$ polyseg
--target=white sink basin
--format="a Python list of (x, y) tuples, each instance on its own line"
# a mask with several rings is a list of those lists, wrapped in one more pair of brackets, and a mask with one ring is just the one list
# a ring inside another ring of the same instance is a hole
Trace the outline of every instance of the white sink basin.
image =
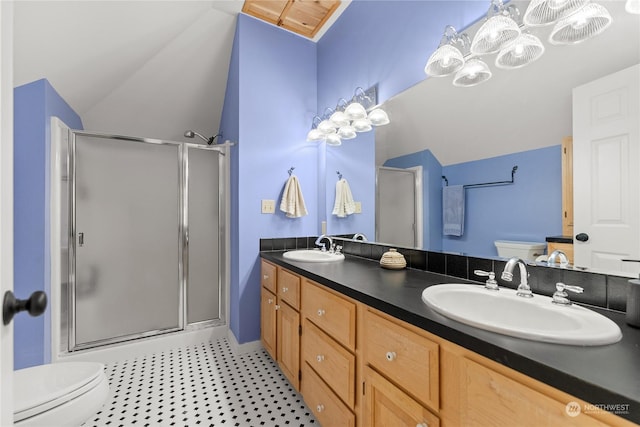
[(285, 252), (283, 255), (284, 258), (295, 261), (312, 262), (321, 263), (341, 261), (345, 259), (343, 254), (334, 254), (327, 252), (323, 252), (319, 250), (296, 250)]
[(577, 305), (565, 306), (552, 304), (552, 298), (536, 294), (533, 298), (518, 297), (515, 290), (502, 288), (498, 291), (489, 291), (480, 285), (444, 284), (431, 286), (423, 291), (422, 299), (430, 308), (447, 317), (475, 327), (510, 336), (532, 340), (559, 344), (593, 346), (615, 343), (622, 338), (621, 330), (614, 322), (598, 313)]

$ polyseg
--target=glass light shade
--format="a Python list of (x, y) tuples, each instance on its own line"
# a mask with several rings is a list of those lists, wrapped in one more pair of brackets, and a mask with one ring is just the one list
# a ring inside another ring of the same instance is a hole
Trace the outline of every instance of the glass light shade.
[(372, 125), (377, 126), (385, 125), (389, 123), (390, 123), (390, 121), (386, 112), (379, 108), (376, 108), (370, 112), (367, 118), (368, 118)]
[(471, 52), (478, 55), (497, 52), (508, 43), (512, 41), (520, 35), (521, 31), (517, 23), (510, 17), (502, 15), (495, 15), (488, 19), (480, 28), (476, 34), (471, 44)]
[(552, 24), (561, 17), (570, 14), (583, 6), (589, 2), (589, 0), (532, 0), (524, 14), (523, 23), (528, 26), (542, 26)]
[(314, 128), (309, 131), (307, 135), (307, 141), (314, 141), (312, 142), (322, 141), (326, 138), (325, 134), (316, 128)]
[(522, 33), (519, 37), (500, 51), (496, 58), (495, 65), (500, 68), (505, 69), (513, 69), (522, 67), (536, 60), (541, 57), (545, 50), (543, 45), (539, 38), (531, 34)]
[(350, 120), (349, 119), (346, 114), (342, 111), (335, 111), (331, 116), (329, 120), (334, 124), (336, 128), (338, 128), (342, 126), (348, 125)]
[(359, 119), (363, 119), (367, 117), (367, 114), (365, 109), (360, 103), (356, 102), (351, 102), (347, 107), (344, 112), (351, 120)]
[(356, 137), (356, 132), (354, 128), (350, 125), (346, 125), (339, 128), (337, 133), (340, 137), (341, 139), (346, 140), (352, 139)]
[(317, 129), (321, 132), (326, 135), (337, 132), (336, 131), (336, 126), (330, 121), (326, 119), (321, 121), (318, 125)]
[(328, 135), (326, 139), (326, 144), (329, 145), (334, 146), (338, 146), (342, 144), (341, 138), (338, 134), (334, 133), (329, 135)]
[(427, 75), (434, 77), (440, 77), (447, 76), (457, 71), (463, 67), (465, 62), (462, 54), (458, 48), (449, 44), (446, 44), (441, 46), (432, 54), (428, 60), (424, 70)]
[(557, 22), (549, 36), (549, 42), (553, 44), (577, 44), (601, 33), (608, 28), (612, 21), (611, 16), (605, 7), (595, 3), (589, 3), (582, 8), (571, 14), (562, 18)]
[(636, 14), (640, 14), (640, 0), (627, 0), (625, 6), (625, 10), (629, 13)]
[(360, 118), (362, 119), (357, 119), (352, 122), (352, 125), (356, 132), (366, 132), (371, 130), (372, 129), (371, 122), (366, 118)]
[(486, 81), (491, 78), (492, 74), (486, 63), (476, 58), (474, 58), (467, 61), (464, 67), (456, 73), (453, 82), (454, 85), (460, 87), (468, 87), (476, 85)]

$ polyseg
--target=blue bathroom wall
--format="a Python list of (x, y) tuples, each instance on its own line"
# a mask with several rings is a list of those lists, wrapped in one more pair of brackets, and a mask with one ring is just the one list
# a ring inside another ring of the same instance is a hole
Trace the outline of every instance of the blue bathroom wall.
[[(233, 142), (239, 141), (239, 90), (240, 86), (239, 77), (239, 27), (236, 26), (229, 67), (225, 97), (220, 124), (220, 130), (223, 136), (223, 140), (229, 140)], [(228, 257), (230, 261), (230, 283), (239, 283), (238, 271), (239, 265), (239, 243), (237, 238), (239, 226), (238, 221), (238, 209), (239, 195), (238, 191), (239, 177), (238, 173), (239, 167), (238, 144), (230, 147), (230, 181), (229, 185), (230, 215), (230, 253)], [(229, 324), (238, 325), (240, 321), (239, 298), (239, 286), (231, 286), (229, 290), (229, 303), (232, 308), (228, 314)]]
[(475, 256), (497, 256), (497, 251), (493, 242), (497, 240), (511, 240), (545, 242), (545, 237), (562, 234), (561, 150), (561, 146), (556, 145), (548, 147), (475, 161), (446, 166), (442, 168), (442, 174), (446, 176), (450, 185), (459, 185), (497, 181), (510, 180), (512, 167), (518, 165), (515, 175), (515, 184), (500, 186), (472, 188), (466, 189), (464, 234), (460, 237), (450, 236), (443, 236), (443, 250), (449, 252), (460, 252)]
[[(73, 129), (82, 129), (81, 119), (55, 90), (45, 78), (14, 89), (14, 292), (18, 298), (27, 298), (33, 291), (41, 290), (50, 295), (49, 233), (48, 200), (50, 149), (50, 118), (55, 115)], [(17, 316), (14, 321), (14, 365), (16, 369), (42, 364), (50, 361), (51, 327), (50, 309), (43, 316), (35, 318), (25, 315)]]
[(318, 111), (322, 112), (325, 107), (335, 107), (339, 98), (351, 99), (356, 87), (366, 88), (378, 84), (379, 102), (383, 102), (426, 78), (423, 70), (428, 58), (437, 48), (446, 24), (452, 25), (457, 29), (465, 28), (486, 15), (490, 2), (468, 0), (454, 1), (426, 1), (404, 0), (386, 1), (354, 0), (318, 42)]
[[(364, 233), (368, 239), (373, 240), (375, 233), (375, 140), (373, 131), (359, 134), (357, 138), (350, 140), (343, 141), (341, 146), (326, 146), (326, 171), (319, 179), (324, 179), (326, 187), (326, 209), (327, 233), (332, 234), (347, 234)], [(357, 213), (340, 218), (332, 214), (335, 202), (336, 186), (338, 179), (337, 171), (347, 180), (355, 202), (361, 202), (362, 214)]]
[(442, 168), (441, 164), (429, 150), (425, 150), (418, 152), (387, 160), (383, 166), (399, 168), (409, 168), (419, 166), (423, 166), (423, 174), (422, 178), (423, 190), (423, 247), (428, 250), (437, 251), (442, 249), (442, 195), (441, 197)]
[[(306, 135), (317, 105), (316, 80), (316, 45), (312, 42), (240, 13), (238, 20), (236, 38), (233, 55), (237, 55), (237, 76), (229, 76), (239, 82), (237, 100), (225, 99), (224, 110), (238, 108), (238, 144), (233, 154), (238, 158), (237, 173), (232, 178), (237, 197), (237, 215), (232, 216), (232, 239), (237, 245), (237, 262), (232, 265), (231, 295), (237, 294), (231, 302), (230, 328), (240, 343), (256, 340), (260, 338), (260, 301), (259, 238), (313, 235), (317, 229), (317, 210), (318, 144), (306, 142)], [(278, 209), (290, 167), (295, 167), (294, 174), (298, 177), (309, 215), (299, 218), (288, 218)], [(261, 199), (276, 200), (276, 214), (261, 214)]]
[[(426, 78), (423, 70), (428, 58), (437, 47), (446, 22), (461, 30), (485, 15), (489, 3), (474, 1), (376, 1), (354, 0), (319, 41), (317, 45), (318, 79), (318, 103), (316, 111), (321, 115), (327, 107), (334, 108), (340, 98), (351, 99), (357, 87), (368, 88), (374, 85), (378, 86), (378, 103), (383, 102)], [(323, 220), (327, 220), (327, 233), (340, 234), (363, 232), (372, 238), (375, 228), (375, 129), (337, 147), (326, 146), (326, 155), (321, 154), (319, 161), (319, 192), (326, 195), (326, 200), (320, 200), (319, 204), (325, 203), (325, 209), (320, 210)], [(348, 180), (355, 199), (362, 201), (363, 213), (341, 219), (331, 215), (334, 203), (336, 170), (340, 170)], [(435, 250), (440, 244), (440, 238), (432, 242)], [(402, 28), (402, 31), (385, 31), (391, 29)]]

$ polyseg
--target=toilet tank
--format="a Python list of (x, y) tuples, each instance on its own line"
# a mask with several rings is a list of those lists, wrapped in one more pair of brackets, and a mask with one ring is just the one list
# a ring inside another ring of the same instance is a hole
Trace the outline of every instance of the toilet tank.
[(510, 241), (506, 240), (498, 240), (494, 242), (499, 256), (505, 258), (518, 257), (524, 260), (534, 261), (538, 256), (544, 254), (547, 245), (543, 242)]

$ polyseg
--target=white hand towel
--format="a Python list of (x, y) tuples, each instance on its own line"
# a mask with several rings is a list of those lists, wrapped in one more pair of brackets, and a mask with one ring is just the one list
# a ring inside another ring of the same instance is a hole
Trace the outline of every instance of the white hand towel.
[(447, 186), (443, 188), (443, 235), (462, 236), (464, 231), (465, 199), (465, 191), (463, 185), (459, 185), (455, 186)]
[(336, 183), (336, 196), (333, 210), (332, 214), (342, 218), (352, 214), (355, 212), (355, 204), (348, 182), (343, 178)]
[(308, 214), (298, 179), (295, 175), (291, 175), (287, 181), (285, 187), (280, 205), (280, 210), (286, 213), (286, 217), (292, 218), (296, 218), (304, 216)]

